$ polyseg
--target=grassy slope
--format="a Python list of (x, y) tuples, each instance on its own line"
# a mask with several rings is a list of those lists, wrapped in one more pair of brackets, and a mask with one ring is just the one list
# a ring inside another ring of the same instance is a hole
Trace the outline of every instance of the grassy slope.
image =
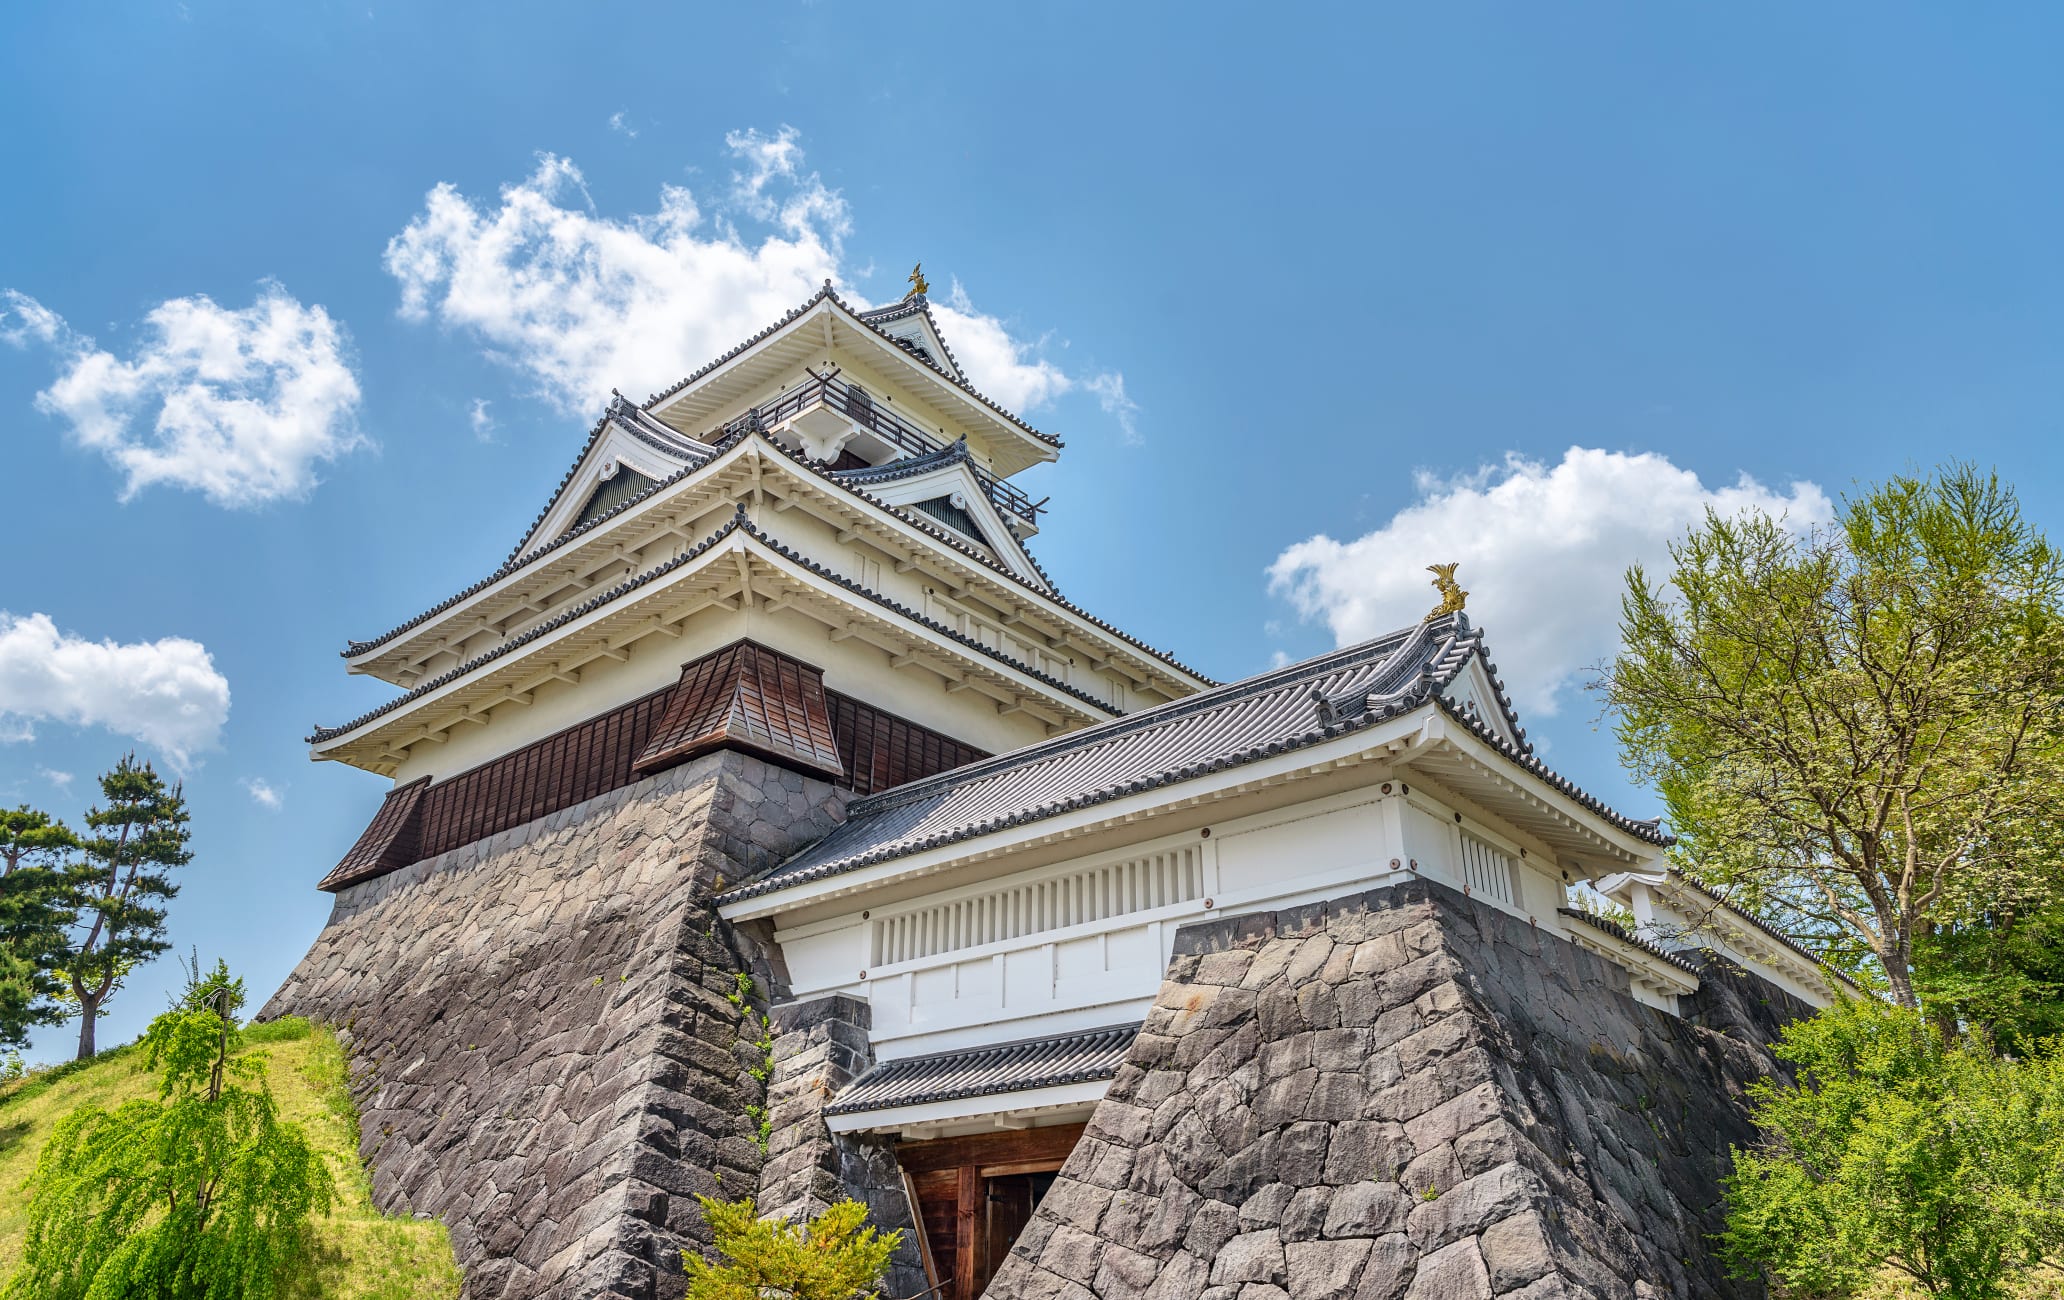
[[(358, 1156), (358, 1121), (346, 1087), (344, 1054), (330, 1033), (296, 1019), (251, 1028), (245, 1050), (266, 1053), (268, 1082), (282, 1118), (300, 1125), (330, 1166), (340, 1201), (315, 1227), (315, 1256), (291, 1293), (298, 1297), (350, 1297), (371, 1300), (445, 1300), (458, 1294), (459, 1280), (444, 1227), (436, 1222), (383, 1217), (371, 1205), (369, 1184)], [(0, 1089), (0, 1280), (12, 1272), (19, 1258), (26, 1226), (22, 1188), (49, 1133), (64, 1115), (89, 1102), (111, 1109), (130, 1098), (155, 1095), (157, 1077), (143, 1070), (141, 1054), (127, 1047), (103, 1054), (85, 1067), (68, 1067)]]

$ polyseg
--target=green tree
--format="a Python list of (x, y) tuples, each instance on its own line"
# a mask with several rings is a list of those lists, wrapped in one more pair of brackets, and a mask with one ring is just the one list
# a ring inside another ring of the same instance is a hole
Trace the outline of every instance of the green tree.
[(166, 951), (163, 904), (178, 893), (169, 872), (190, 862), (188, 818), (181, 788), (168, 786), (148, 763), (138, 764), (132, 754), (99, 780), (105, 805), (88, 810), (80, 858), (64, 872), (62, 886), (76, 919), (59, 967), (81, 1016), (77, 1056), (82, 1060), (95, 1054), (95, 1025), (128, 971)]
[(63, 878), (60, 869), (66, 855), (78, 847), (77, 839), (67, 827), (43, 812), (25, 806), (0, 811), (0, 1051), (24, 1048), (31, 1028), (62, 1022), (68, 1011), (55, 1000), (62, 987), (56, 970), (66, 947), (66, 927), (72, 915), (64, 902)]
[(158, 1098), (130, 1101), (111, 1113), (91, 1104), (62, 1120), (40, 1156), (29, 1186), (28, 1227), (22, 1263), (4, 1293), (6, 1300), (91, 1300), (150, 1296), (167, 1300), (263, 1300), (278, 1293), (305, 1250), (309, 1218), (327, 1211), (335, 1195), (331, 1175), (297, 1126), (279, 1121), (264, 1076), (262, 1053), (231, 1059), (241, 1039), (234, 1017), (244, 1001), (243, 985), (219, 962), (175, 1008), (155, 1018), (142, 1040), (148, 1068), (164, 1071)]
[(1622, 617), (1623, 650), (1599, 683), (1630, 770), (1660, 787), (1679, 838), (1678, 859), (1693, 877), (1848, 967), (1875, 965), (1902, 1006), (1919, 1005), (1913, 977), (1918, 943), (1938, 924), (1982, 915), (1982, 899), (2028, 887), (2030, 872), (2053, 871), (2031, 847), (2048, 833), (2064, 790), (2064, 628), (2058, 610), (2064, 575), (2058, 552), (2027, 522), (2012, 491), (1994, 476), (1956, 465), (1926, 478), (1900, 477), (1844, 503), (1833, 525), (1797, 532), (1764, 515), (1708, 519), (1672, 549), (1674, 573), (1660, 585), (1638, 566), (1629, 572)]
[(2035, 1050), (2043, 1040), (2064, 1034), (2064, 877), (2054, 870), (2017, 882), (2009, 879), (1982, 896), (1961, 898), (1955, 911), (1916, 939), (1916, 988), (1923, 1002), (1944, 1024), (1959, 1023), (1997, 1051), (2020, 1055)]
[(689, 1300), (857, 1300), (876, 1295), (892, 1254), (901, 1239), (900, 1229), (883, 1236), (867, 1224), (866, 1206), (850, 1199), (830, 1206), (806, 1226), (758, 1218), (752, 1198), (730, 1203), (698, 1196), (721, 1263), (712, 1263), (694, 1251), (684, 1252)]
[(1906, 1275), (1929, 1294), (1955, 1300), (1998, 1300), (2034, 1270), (2064, 1263), (2064, 1061), (2055, 1044), (2021, 1061), (1993, 1055), (1980, 1044), (1949, 1044), (1918, 1011), (1858, 998), (1789, 1026), (1774, 1050), (1797, 1070), (1794, 1082), (1761, 1081), (1749, 1088), (1752, 1107), (1763, 1137), (1756, 1149), (1734, 1151), (1734, 1173), (1725, 1181), (1728, 1223), (1721, 1254), (1741, 1277), (1769, 1273), (1799, 1294), (1837, 1298), (1871, 1294), (1887, 1268)]

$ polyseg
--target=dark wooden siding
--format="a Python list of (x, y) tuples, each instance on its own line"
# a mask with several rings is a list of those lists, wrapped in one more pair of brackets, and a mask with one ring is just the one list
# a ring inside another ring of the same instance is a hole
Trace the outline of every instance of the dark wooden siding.
[(845, 696), (828, 693), (838, 756), (845, 773), (839, 784), (863, 796), (957, 767), (989, 756), (980, 750)]
[[(501, 832), (609, 792), (703, 749), (735, 745), (865, 795), (986, 757), (985, 752), (846, 696), (822, 690), (818, 671), (758, 646), (741, 643), (685, 666), (682, 681), (436, 784), (420, 781), (392, 790), (358, 841), (318, 886), (331, 892)], [(747, 689), (736, 671), (702, 674), (699, 667), (729, 653), (736, 662), (741, 646), (765, 654)], [(715, 708), (729, 715), (741, 690), (754, 698), (735, 735), (700, 732)], [(671, 729), (662, 726), (682, 690), (695, 691)], [(776, 722), (792, 747), (809, 751), (811, 760), (769, 742)], [(832, 753), (842, 773), (832, 776)], [(832, 735), (822, 734), (827, 714)]]

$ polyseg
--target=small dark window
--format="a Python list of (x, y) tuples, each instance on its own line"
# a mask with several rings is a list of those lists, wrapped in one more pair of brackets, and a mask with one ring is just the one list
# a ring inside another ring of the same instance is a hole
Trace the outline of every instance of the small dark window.
[(866, 389), (856, 384), (849, 384), (847, 388), (846, 411), (849, 416), (858, 422), (867, 423), (872, 419), (874, 407), (873, 399)]

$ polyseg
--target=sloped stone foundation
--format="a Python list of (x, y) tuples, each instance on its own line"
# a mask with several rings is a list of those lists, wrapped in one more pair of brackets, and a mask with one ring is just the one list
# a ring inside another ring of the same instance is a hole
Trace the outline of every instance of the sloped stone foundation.
[(1729, 1280), (1709, 1250), (1729, 1147), (1750, 1140), (1740, 1089), (1773, 1067), (1765, 1046), (1784, 1020), (1807, 1009), (1757, 979), (1714, 967), (1681, 1020), (1633, 1001), (1624, 972), (1519, 920), (1424, 881), (1303, 908), (1185, 927), (1157, 1005), (1080, 1143), (986, 1295), (987, 1300), (1473, 1300), (1477, 1297), (1752, 1297), (1762, 1288)]
[(777, 1032), (767, 1103), (772, 1128), (768, 1157), (761, 1172), (758, 1206), (764, 1215), (805, 1222), (837, 1201), (852, 1198), (868, 1205), (870, 1222), (881, 1232), (901, 1231), (902, 1237), (882, 1283), (883, 1294), (895, 1300), (921, 1295), (930, 1285), (919, 1254), (911, 1206), (890, 1137), (830, 1133), (823, 1114), (826, 1103), (874, 1063), (869, 1034), (871, 1019), (869, 1004), (842, 994), (774, 1008), (772, 1018)]
[(448, 1224), (469, 1300), (497, 1297), (653, 1297), (680, 1293), (680, 1250), (704, 1243), (696, 1192), (729, 1199), (757, 1192), (763, 1159), (747, 1109), (766, 1100), (749, 1067), (765, 1064), (755, 1012), (783, 990), (763, 944), (718, 920), (708, 901), (716, 891), (769, 866), (837, 824), (845, 797), (829, 785), (738, 754), (716, 753), (490, 838), (341, 891), (327, 927), (261, 1015), (299, 1014), (337, 1027), (348, 1045), (376, 1202), (384, 1211), (434, 1216)]

